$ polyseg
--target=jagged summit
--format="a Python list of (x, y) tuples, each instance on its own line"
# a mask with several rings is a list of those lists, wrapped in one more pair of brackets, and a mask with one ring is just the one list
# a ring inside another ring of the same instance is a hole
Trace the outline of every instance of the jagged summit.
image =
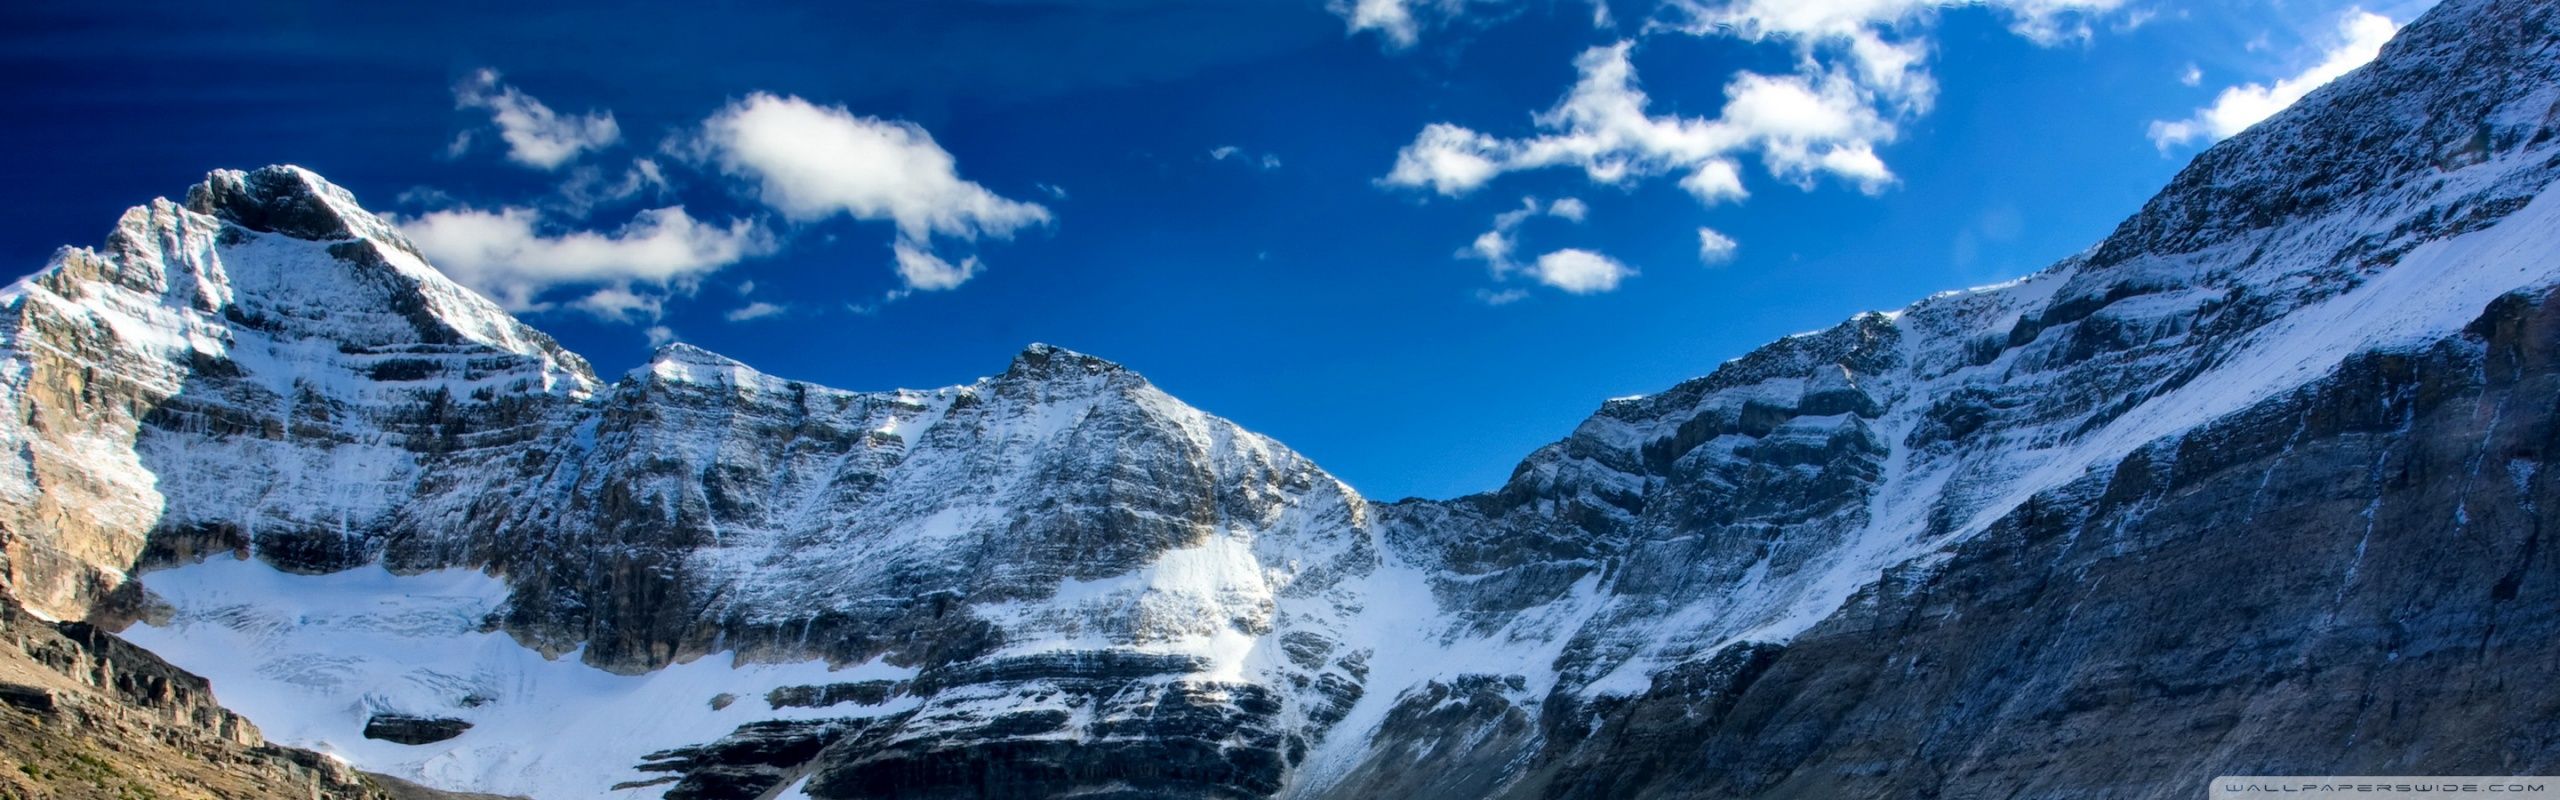
[(1047, 380), (1061, 378), (1112, 375), (1124, 375), (1141, 380), (1136, 374), (1118, 363), (1099, 357), (1043, 343), (1031, 343), (1015, 356), (1001, 376), (1005, 379)]
[(655, 347), (649, 363), (680, 363), (722, 366), (744, 365), (736, 360), (690, 343), (676, 341)]
[(274, 165), (251, 171), (216, 170), (184, 194), (184, 207), (259, 232), (271, 232), (316, 241), (368, 238), (398, 240), (396, 232), (378, 218), (362, 209), (351, 193), (304, 168), (290, 165)]
[(629, 373), (630, 377), (645, 381), (669, 381), (683, 383), (715, 385), (736, 385), (759, 384), (779, 381), (740, 361), (688, 343), (670, 342), (655, 349), (647, 362)]
[[(435, 350), (448, 357), (481, 347), (529, 360), (530, 379), (546, 391), (585, 394), (600, 385), (586, 361), (484, 297), (437, 271), (390, 223), (360, 207), (349, 192), (300, 167), (273, 166), (251, 171), (217, 170), (187, 192), (185, 204), (162, 199), (127, 210), (100, 248), (64, 248), (42, 269), (9, 288), (8, 298), (21, 315), (58, 316), (137, 335), (145, 328), (186, 331), (187, 341), (147, 343), (175, 347), (166, 357), (185, 357), (184, 350), (233, 359), (303, 340), (339, 343), (357, 360), (400, 359), (409, 362), (386, 374), (419, 374), (418, 350)], [(446, 376), (471, 383), (491, 376), (495, 361)], [(309, 353), (288, 358), (328, 358)]]

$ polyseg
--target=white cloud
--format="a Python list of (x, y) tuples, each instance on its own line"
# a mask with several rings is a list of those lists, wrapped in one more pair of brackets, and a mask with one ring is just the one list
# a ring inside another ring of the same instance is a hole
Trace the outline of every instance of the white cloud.
[(1479, 258), (1494, 266), (1497, 274), (1507, 270), (1511, 266), (1510, 257), (1515, 245), (1511, 236), (1506, 230), (1496, 229), (1480, 234), (1461, 255)]
[(2008, 16), (2010, 31), (2042, 44), (2052, 44), (2088, 35), (2088, 21), (2126, 5), (2124, 0), (1723, 0), (1671, 0), (1672, 26), (1693, 33), (1720, 26), (1746, 38), (1846, 39), (1890, 33), (1925, 20), (1947, 6), (1987, 6)]
[[(551, 287), (574, 285), (620, 286), (627, 294), (632, 283), (660, 285), (712, 271), (774, 248), (773, 237), (756, 223), (744, 219), (721, 225), (697, 221), (678, 205), (641, 212), (619, 230), (546, 232), (539, 211), (514, 206), (493, 211), (464, 208), (438, 211), (399, 221), (403, 232), (440, 270), (515, 310), (540, 309), (535, 297)], [(630, 304), (601, 291), (577, 303), (581, 308), (635, 310)]]
[[(1723, 85), (1725, 103), (1713, 117), (1655, 113), (1635, 74), (1632, 40), (1590, 49), (1578, 58), (1579, 80), (1552, 108), (1533, 116), (1534, 131), (1508, 138), (1447, 121), (1428, 125), (1403, 149), (1381, 184), (1464, 196), (1508, 172), (1560, 167), (1579, 168), (1594, 183), (1614, 184), (1676, 173), (1679, 185), (1705, 206), (1749, 198), (1737, 159), (1756, 156), (1772, 178), (1807, 189), (1827, 177), (1874, 195), (1893, 185), (1896, 176), (1877, 151), (1898, 137), (1902, 121), (1929, 111), (1938, 89), (1927, 64), (1935, 48), (1931, 27), (1947, 6), (1982, 6), (2005, 18), (2012, 32), (2048, 46), (2090, 36), (2092, 22), (2120, 11), (2129, 0), (1666, 0), (1643, 28), (1644, 35), (1677, 34), (1782, 43), (1796, 50), (1795, 67), (1782, 75), (1738, 70)], [(1416, 10), (1429, 7), (1450, 15), (1468, 8), (1465, 0), (1445, 0), (1437, 4), (1380, 2), (1338, 7), (1356, 30), (1375, 29), (1391, 38), (1414, 35)]]
[(659, 164), (651, 159), (642, 158), (634, 160), (629, 175), (634, 179), (634, 183), (661, 191), (669, 189), (671, 185), (665, 177)]
[(1519, 266), (1510, 259), (1516, 248), (1515, 230), (1533, 216), (1546, 215), (1581, 223), (1588, 217), (1588, 205), (1577, 198), (1563, 198), (1545, 204), (1535, 197), (1523, 197), (1521, 207), (1497, 214), (1493, 219), (1491, 229), (1476, 237), (1458, 256), (1464, 258), (1473, 258), (1486, 261), (1496, 279), (1504, 278)]
[(1247, 163), (1266, 171), (1279, 169), (1282, 165), (1281, 160), (1274, 154), (1267, 153), (1255, 154), (1234, 145), (1224, 145), (1210, 149), (1209, 154), (1213, 160), (1223, 161), (1235, 158), (1243, 163)]
[(1647, 95), (1637, 86), (1630, 41), (1588, 50), (1576, 63), (1582, 77), (1555, 106), (1533, 117), (1540, 133), (1519, 139), (1503, 139), (1449, 123), (1432, 123), (1401, 151), (1384, 185), (1430, 189), (1445, 195), (1462, 195), (1506, 172), (1559, 166), (1578, 167), (1594, 183), (1609, 184), (1674, 172), (1686, 173), (1680, 184), (1706, 205), (1747, 197), (1732, 155), (1756, 150), (1772, 175), (1805, 187), (1826, 173), (1873, 193), (1894, 180), (1874, 151), (1875, 144), (1893, 139), (1897, 130), (1876, 108), (1876, 94), (1842, 71), (1771, 76), (1743, 71), (1725, 86), (1726, 102), (1717, 119), (1649, 115)]
[(1590, 294), (1614, 290), (1624, 278), (1634, 275), (1634, 270), (1604, 255), (1591, 251), (1569, 248), (1548, 253), (1538, 258), (1528, 269), (1528, 273), (1541, 283), (1574, 294)]
[(609, 321), (625, 322), (656, 319), (663, 315), (665, 297), (661, 294), (639, 294), (628, 283), (599, 289), (571, 303), (572, 307)]
[(1678, 183), (1702, 204), (1711, 206), (1724, 202), (1738, 202), (1750, 196), (1742, 182), (1738, 165), (1730, 159), (1714, 158), (1701, 164)]
[(901, 240), (893, 243), (893, 254), (897, 271), (905, 285), (905, 291), (938, 291), (956, 288), (976, 275), (981, 270), (981, 263), (974, 257), (966, 258), (956, 265), (925, 249)]
[[(1535, 197), (1523, 197), (1520, 207), (1495, 215), (1491, 228), (1478, 236), (1457, 256), (1485, 261), (1492, 279), (1498, 282), (1521, 276), (1575, 295), (1613, 291), (1623, 278), (1634, 275), (1636, 271), (1600, 253), (1570, 248), (1550, 252), (1525, 265), (1514, 260), (1518, 245), (1515, 232), (1523, 223), (1537, 216), (1555, 217), (1577, 223), (1587, 220), (1589, 208), (1581, 199), (1568, 197), (1545, 203)], [(1478, 290), (1477, 299), (1487, 305), (1502, 306), (1527, 298), (1527, 291), (1519, 288), (1486, 288)]]
[(1394, 48), (1411, 47), (1418, 39), (1419, 25), (1412, 6), (1422, 4), (1417, 0), (1332, 0), (1328, 7), (1333, 13), (1344, 18), (1351, 32), (1375, 31)]
[(1926, 64), (1935, 45), (1928, 28), (1946, 7), (1980, 5), (2006, 18), (2010, 31), (2047, 47), (2091, 36), (2090, 22), (2121, 9), (2129, 0), (1666, 0), (1662, 16), (1647, 25), (1647, 32), (1674, 31), (1696, 36), (1729, 36), (1751, 41), (1781, 41), (1795, 45), (1801, 77), (1835, 76), (1847, 79), (1876, 107), (1894, 116), (1925, 113), (1935, 99), (1936, 83)]
[(652, 347), (660, 347), (675, 341), (680, 337), (670, 328), (663, 325), (655, 325), (645, 329), (644, 334)]
[(741, 322), (777, 316), (788, 311), (784, 306), (764, 301), (756, 301), (725, 313), (724, 318), (732, 322)]
[(1008, 238), (1023, 228), (1050, 223), (1050, 210), (1036, 203), (1008, 199), (958, 175), (956, 159), (915, 123), (858, 115), (840, 106), (821, 106), (798, 98), (758, 93), (730, 105), (706, 119), (689, 149), (727, 174), (754, 182), (761, 201), (795, 220), (813, 221), (841, 214), (860, 220), (888, 220), (896, 226), (895, 265), (907, 291), (949, 289), (973, 276), (980, 268), (974, 256), (955, 266), (931, 250), (935, 236), (971, 242), (983, 237)]
[[(508, 159), (535, 169), (553, 170), (577, 158), (581, 153), (610, 146), (620, 139), (620, 131), (612, 113), (604, 111), (573, 115), (561, 115), (537, 99), (501, 82), (498, 71), (482, 68), (454, 88), (457, 108), (487, 111), (508, 148)], [(449, 153), (458, 156), (472, 145), (467, 131), (450, 146)]]
[(983, 236), (1008, 237), (1022, 228), (1049, 223), (1050, 212), (1038, 204), (1007, 199), (957, 175), (956, 159), (919, 126), (909, 122), (856, 115), (842, 107), (817, 105), (798, 98), (756, 93), (716, 113), (703, 124), (701, 142), (707, 157), (726, 173), (756, 182), (762, 201), (796, 220), (817, 220), (841, 213), (862, 220), (891, 220), (905, 239), (919, 243), (937, 235), (971, 240)]
[(2211, 105), (2199, 109), (2187, 119), (2153, 121), (2148, 136), (2162, 150), (2195, 142), (2212, 143), (2233, 135), (2285, 109), (2319, 87), (2372, 60), (2397, 30), (2396, 24), (2386, 17), (2351, 7), (2340, 19), (2336, 43), (2324, 51), (2319, 61), (2299, 73), (2268, 84), (2253, 83), (2225, 88)]
[(2184, 86), (2193, 87), (2200, 86), (2202, 79), (2202, 72), (2199, 66), (2193, 63), (2188, 63), (2179, 74), (2179, 83)]
[(1731, 261), (1737, 253), (1738, 243), (1733, 239), (1711, 228), (1701, 227), (1696, 230), (1700, 241), (1699, 254), (1700, 262), (1711, 265), (1722, 264)]
[(1395, 166), (1382, 181), (1389, 185), (1411, 187), (1428, 186), (1443, 195), (1454, 196), (1470, 192), (1510, 167), (1501, 162), (1510, 160), (1511, 144), (1463, 127), (1445, 123), (1434, 123), (1425, 127), (1415, 140), (1399, 152)]
[(1861, 191), (1870, 195), (1879, 194), (1896, 179), (1869, 143), (1857, 143), (1832, 148), (1824, 152), (1811, 165), (1798, 167), (1793, 171), (1799, 175), (1799, 183), (1811, 183), (1811, 173), (1817, 171), (1832, 174), (1855, 184)]

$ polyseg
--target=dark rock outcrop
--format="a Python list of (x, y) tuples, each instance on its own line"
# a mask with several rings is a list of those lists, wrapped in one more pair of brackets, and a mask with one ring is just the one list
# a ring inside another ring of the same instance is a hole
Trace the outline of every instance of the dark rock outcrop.
[(722, 739), (703, 745), (648, 754), (641, 771), (669, 773), (668, 777), (632, 782), (629, 786), (668, 785), (663, 796), (669, 800), (753, 800), (782, 784), (829, 745), (872, 724), (862, 719), (802, 720), (760, 722), (741, 727)]
[(443, 741), (457, 737), (472, 727), (471, 722), (453, 718), (383, 713), (375, 713), (368, 718), (363, 731), (366, 738), (390, 741), (402, 744), (419, 745)]
[(821, 708), (850, 703), (869, 706), (881, 705), (894, 695), (904, 693), (906, 689), (900, 682), (881, 680), (781, 687), (768, 692), (765, 699), (768, 705), (774, 709), (797, 707), (808, 708)]

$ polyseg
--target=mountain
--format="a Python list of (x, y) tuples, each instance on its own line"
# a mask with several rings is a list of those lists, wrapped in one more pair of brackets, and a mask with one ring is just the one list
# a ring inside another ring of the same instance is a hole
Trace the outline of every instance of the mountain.
[(2536, 774), (2560, 767), (2560, 698), (2540, 685), (2560, 650), (2560, 565), (2539, 538), (2560, 500), (2541, 463), (2560, 438), (2560, 196), (2560, 6), (2514, 0), (2448, 0), (2410, 25), (2374, 62), (2203, 155), (2102, 243), (2042, 272), (1779, 340), (1659, 394), (1612, 401), (1485, 495), (1375, 504), (1282, 445), (1184, 405), (1120, 364), (1034, 344), (993, 377), (940, 390), (851, 392), (787, 380), (680, 343), (615, 379), (437, 272), (395, 230), (320, 177), (294, 167), (215, 173), (184, 197), (130, 210), (100, 249), (67, 249), (0, 299), (0, 425), (0, 591), (30, 616), (91, 622), (195, 674), (269, 737), (439, 789), (543, 797), (2190, 797), (2214, 774)]

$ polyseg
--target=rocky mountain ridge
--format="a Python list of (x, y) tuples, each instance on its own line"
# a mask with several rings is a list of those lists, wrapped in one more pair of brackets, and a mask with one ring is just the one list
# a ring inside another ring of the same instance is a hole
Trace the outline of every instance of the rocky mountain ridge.
[(779, 378), (685, 344), (610, 382), (541, 334), (443, 277), (344, 191), (296, 167), (216, 173), (185, 197), (131, 210), (101, 249), (67, 250), (0, 300), (0, 440), (18, 462), (0, 478), (0, 575), (30, 611), (121, 626), (132, 641), (213, 679), (225, 701), (280, 739), (441, 788), (553, 797), (1100, 797), (2189, 796), (2214, 773), (2530, 773), (2560, 758), (2554, 699), (2515, 683), (2550, 661), (2560, 586), (2539, 536), (2554, 491), (2539, 464), (2553, 442), (2560, 198), (2560, 11), (2545, 2), (2450, 0), (2411, 24), (2375, 62), (2206, 154), (2103, 243), (2042, 273), (1780, 340), (1660, 394), (1612, 402), (1485, 495), (1375, 505), (1282, 445), (1186, 406), (1116, 363), (1035, 344), (993, 378), (930, 391), (849, 392)]

